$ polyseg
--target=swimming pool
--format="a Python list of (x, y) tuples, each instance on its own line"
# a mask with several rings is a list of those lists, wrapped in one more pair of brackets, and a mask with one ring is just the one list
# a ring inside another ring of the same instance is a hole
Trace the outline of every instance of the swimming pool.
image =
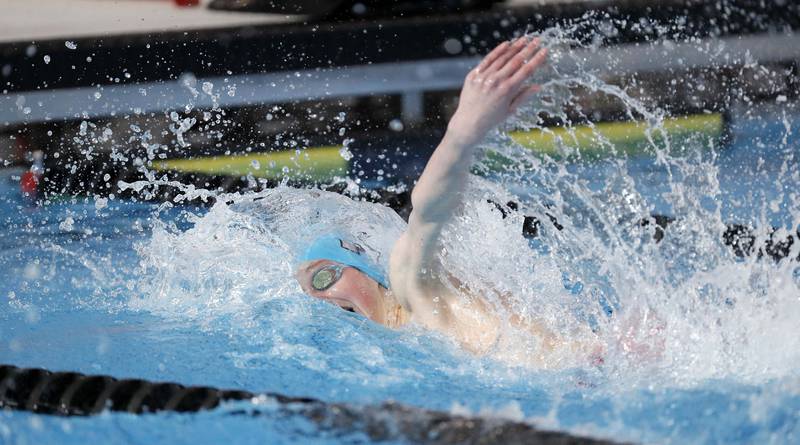
[[(15, 172), (4, 172), (0, 189), (2, 322), (0, 326), (0, 362), (14, 365), (278, 393), (360, 404), (378, 403), (388, 399), (432, 409), (522, 419), (542, 427), (626, 441), (664, 443), (793, 443), (800, 439), (800, 382), (797, 331), (800, 315), (797, 265), (729, 256), (707, 236), (718, 221), (797, 228), (797, 184), (800, 114), (781, 107), (732, 115), (733, 142), (720, 151), (707, 151), (691, 166), (670, 160), (671, 172), (649, 156), (587, 164), (554, 163), (534, 166), (537, 175), (496, 177), (488, 184), (507, 183), (527, 211), (535, 212), (544, 198), (529, 186), (538, 181), (548, 194), (548, 210), (571, 224), (565, 232), (545, 229), (540, 243), (529, 244), (518, 231), (518, 217), (502, 218), (476, 195), (465, 217), (482, 221), (478, 228), (464, 220), (449, 233), (461, 241), (449, 257), (455, 269), (481, 266), (484, 274), (508, 273), (511, 285), (526, 285), (552, 299), (578, 297), (577, 310), (597, 307), (595, 291), (625, 307), (636, 292), (645, 299), (671, 327), (664, 357), (644, 363), (612, 354), (603, 368), (568, 367), (539, 372), (495, 359), (471, 357), (444, 338), (413, 328), (394, 332), (302, 295), (290, 275), (306, 231), (338, 226), (363, 234), (384, 251), (404, 224), (391, 210), (342, 198), (283, 188), (234, 204), (219, 203), (210, 210), (78, 196), (39, 207), (20, 197)], [(111, 442), (218, 443), (222, 441), (286, 443), (363, 443), (364, 433), (331, 433), (301, 417), (242, 416), (235, 413), (248, 401), (196, 414), (137, 415), (109, 413), (89, 418), (63, 418), (8, 411), (0, 413), (0, 437), (4, 443), (83, 443), (88, 438)], [(634, 232), (610, 227), (625, 227), (623, 204), (631, 210), (676, 215), (704, 227), (675, 224), (660, 245), (618, 242)], [(639, 246), (637, 262), (608, 255), (611, 250), (592, 250), (585, 242), (603, 240), (609, 245)], [(578, 189), (559, 184), (566, 179), (604, 195), (626, 196), (620, 190), (632, 191), (622, 203), (580, 196)], [(581, 222), (577, 215), (620, 215), (619, 221)], [(658, 254), (674, 260), (659, 271), (651, 270)], [(516, 265), (522, 254), (535, 263), (535, 273)], [(632, 293), (612, 277), (630, 276), (629, 286), (642, 286)], [(539, 300), (530, 303), (547, 315), (553, 306)], [(477, 251), (495, 266), (466, 259)], [(582, 229), (592, 236), (563, 241)], [(576, 309), (576, 304), (557, 300), (556, 304)], [(484, 186), (503, 198), (508, 192)], [(671, 273), (661, 284), (652, 277)], [(685, 187), (682, 199), (676, 199), (677, 187)], [(547, 187), (561, 187), (559, 199)], [(305, 229), (289, 222), (308, 221)]]
[[(473, 289), (509, 293), (516, 313), (534, 315), (565, 333), (588, 324), (608, 345), (602, 366), (580, 364), (567, 355), (548, 357), (549, 370), (526, 366), (524, 358), (499, 346), (483, 359), (464, 352), (446, 338), (412, 327), (394, 332), (302, 294), (292, 275), (300, 251), (319, 233), (346, 232), (385, 257), (406, 223), (388, 208), (314, 190), (283, 187), (244, 195), (220, 195), (212, 208), (118, 199), (110, 196), (55, 196), (39, 206), (19, 195), (19, 172), (5, 170), (0, 177), (0, 363), (32, 367), (310, 397), (367, 406), (389, 400), (447, 412), (523, 420), (543, 428), (623, 441), (654, 443), (794, 443), (800, 441), (800, 276), (797, 261), (738, 256), (721, 238), (729, 223), (750, 227), (758, 250), (775, 230), (778, 239), (796, 234), (800, 220), (800, 132), (796, 98), (777, 93), (755, 107), (742, 89), (725, 109), (730, 121), (726, 138), (700, 132), (680, 139), (666, 131), (668, 114), (580, 69), (582, 53), (569, 53), (570, 45), (595, 46), (570, 42), (567, 31), (547, 30), (554, 51), (573, 61), (578, 72), (560, 72), (557, 58), (543, 77), (544, 97), (521, 112), (511, 125), (557, 135), (550, 154), (536, 153), (502, 131), (492, 137), (476, 167), (463, 214), (444, 232), (443, 262)], [(107, 442), (218, 443), (222, 441), (292, 443), (362, 443), (369, 440), (362, 431), (331, 431), (301, 416), (281, 415), (268, 399), (228, 404), (212, 411), (190, 414), (161, 413), (140, 416), (107, 412), (91, 418), (60, 418), (15, 411), (0, 411), (0, 441), (11, 443), (83, 443), (89, 438)], [(576, 86), (621, 103), (625, 117), (642, 121), (644, 149), (625, 152), (626, 135), (617, 141), (591, 125), (588, 143), (561, 109), (581, 110)], [(149, 162), (157, 159), (147, 132), (74, 123), (79, 148), (90, 138), (114, 139), (119, 147), (145, 146)], [(704, 80), (680, 75), (666, 92), (700, 91)], [(174, 112), (162, 116), (179, 141), (189, 118)], [(526, 239), (520, 229), (527, 214), (542, 221), (538, 238)], [(108, 184), (108, 190), (148, 191), (159, 181)], [(654, 213), (674, 218), (656, 243)], [(537, 118), (544, 111), (561, 118), (562, 129), (546, 128)], [(787, 257), (800, 258), (800, 244), (794, 240)], [(534, 355), (536, 340), (516, 337)], [(634, 343), (618, 341), (623, 332), (632, 332)], [(207, 115), (223, 123), (217, 106)], [(517, 203), (517, 210), (497, 208), (510, 201)], [(703, 117), (721, 110), (698, 109)]]

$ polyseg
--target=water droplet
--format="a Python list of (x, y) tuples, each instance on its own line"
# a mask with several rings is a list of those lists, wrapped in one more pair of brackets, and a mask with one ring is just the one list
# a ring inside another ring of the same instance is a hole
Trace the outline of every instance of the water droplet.
[(77, 44), (72, 41), (65, 41), (64, 43), (66, 48), (71, 49), (69, 50), (74, 50), (77, 48)]
[(395, 118), (396, 119), (392, 119), (389, 123), (389, 128), (393, 131), (399, 132), (404, 130), (404, 126), (403, 122), (399, 119)]
[(49, 55), (44, 55), (43, 58), (45, 64), (49, 64), (51, 60), (51, 59)]
[(71, 231), (74, 229), (74, 219), (69, 216), (63, 220), (59, 225), (59, 229), (66, 232)]
[(108, 199), (106, 198), (97, 198), (95, 202), (95, 208), (96, 210), (100, 210), (106, 207), (108, 203)]
[(444, 48), (447, 53), (453, 55), (461, 53), (463, 46), (461, 42), (457, 39), (453, 38), (448, 38), (443, 45)]
[(363, 3), (360, 2), (356, 3), (352, 6), (352, 12), (356, 15), (361, 15), (365, 14), (367, 10), (366, 6)]
[(352, 153), (347, 146), (342, 146), (344, 147), (340, 148), (339, 153), (342, 158), (347, 161), (351, 160), (353, 158), (353, 154)]

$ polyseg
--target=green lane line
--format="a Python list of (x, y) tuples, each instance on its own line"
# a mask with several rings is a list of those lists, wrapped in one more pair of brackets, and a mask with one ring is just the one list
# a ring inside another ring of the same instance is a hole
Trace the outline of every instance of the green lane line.
[[(604, 157), (613, 155), (612, 150), (603, 140), (611, 144), (616, 150), (617, 154), (640, 154), (652, 152), (653, 147), (647, 139), (647, 123), (639, 121), (611, 122), (598, 123), (593, 126), (555, 127), (538, 130), (510, 132), (511, 139), (537, 153), (549, 155), (553, 157), (562, 157), (578, 149), (584, 158)], [(667, 118), (663, 122), (663, 128), (669, 136), (672, 148), (680, 150), (691, 139), (704, 136), (717, 138), (722, 134), (724, 126), (722, 114), (716, 113)], [(660, 131), (651, 131), (652, 139), (658, 147), (664, 147), (664, 139)]]
[[(153, 162), (155, 169), (200, 173), (212, 175), (245, 176), (277, 180), (285, 178), (303, 179), (310, 181), (327, 181), (347, 175), (349, 162), (340, 155), (341, 146), (322, 146), (299, 150), (264, 152), (183, 159), (173, 159)], [(555, 127), (525, 131), (515, 131), (508, 134), (513, 140), (537, 154), (556, 158), (575, 157), (577, 151), (585, 161), (615, 155), (632, 155), (652, 153), (653, 148), (647, 137), (648, 124), (640, 121), (598, 123), (593, 126)], [(674, 155), (684, 147), (696, 147), (699, 140), (702, 144), (710, 138), (719, 139), (724, 129), (723, 115), (716, 113), (668, 118), (663, 121), (663, 128), (669, 136)], [(514, 161), (494, 151), (489, 151), (483, 165), (499, 168)], [(652, 131), (651, 136), (657, 147), (663, 147), (665, 142), (661, 132)]]
[(347, 174), (348, 161), (344, 159), (340, 153), (341, 146), (327, 146), (310, 148), (298, 151), (293, 150), (287, 151), (262, 152), (221, 156), (204, 157), (185, 159), (173, 159), (154, 162), (154, 167), (158, 170), (167, 170), (215, 175), (242, 176), (251, 175), (256, 178), (274, 179), (279, 180), (286, 177), (307, 179), (311, 181), (328, 181), (337, 176), (343, 176)]

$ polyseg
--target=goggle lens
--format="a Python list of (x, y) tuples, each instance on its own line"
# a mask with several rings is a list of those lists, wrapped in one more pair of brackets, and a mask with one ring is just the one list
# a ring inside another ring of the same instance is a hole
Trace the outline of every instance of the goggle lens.
[(327, 266), (316, 271), (312, 277), (311, 283), (313, 288), (318, 291), (326, 290), (336, 283), (341, 276), (341, 267), (335, 266)]

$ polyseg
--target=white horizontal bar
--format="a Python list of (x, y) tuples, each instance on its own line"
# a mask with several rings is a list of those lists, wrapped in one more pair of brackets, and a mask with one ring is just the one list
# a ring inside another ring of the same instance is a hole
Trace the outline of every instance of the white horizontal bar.
[[(476, 56), (295, 71), (276, 72), (196, 79), (189, 73), (185, 73), (180, 80), (34, 91), (0, 95), (0, 123), (15, 124), (67, 119), (83, 119), (178, 109), (190, 104), (194, 107), (207, 108), (214, 106), (229, 107), (376, 94), (408, 93), (459, 88), (468, 70), (479, 61)], [(562, 73), (582, 69), (618, 73), (675, 70), (708, 66), (726, 66), (757, 62), (800, 60), (800, 35), (775, 34), (711, 39), (686, 43), (629, 44), (592, 50), (576, 50), (573, 57), (561, 57), (558, 67)], [(212, 84), (212, 89), (203, 92), (204, 82)]]

